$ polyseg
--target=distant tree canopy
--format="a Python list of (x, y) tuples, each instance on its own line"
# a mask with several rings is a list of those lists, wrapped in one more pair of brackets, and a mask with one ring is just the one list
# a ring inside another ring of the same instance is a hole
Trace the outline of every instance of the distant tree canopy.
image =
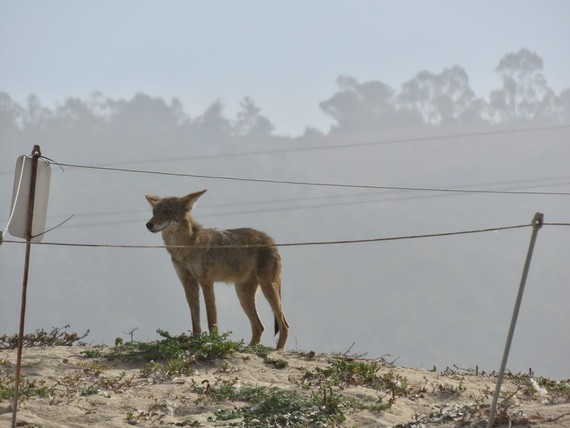
[[(337, 79), (338, 91), (320, 104), (320, 108), (335, 121), (328, 133), (364, 132), (415, 126), (443, 126), (467, 124), (531, 123), (535, 122), (557, 124), (570, 123), (570, 88), (557, 95), (548, 85), (543, 73), (543, 62), (539, 55), (524, 48), (517, 53), (509, 53), (502, 58), (496, 68), (501, 80), (501, 87), (491, 92), (488, 100), (477, 96), (471, 88), (467, 72), (460, 66), (448, 67), (438, 74), (422, 71), (402, 86), (399, 91), (380, 81), (359, 82), (353, 77), (341, 76)], [(6, 93), (0, 91), (0, 134), (4, 137), (24, 132), (30, 140), (40, 131), (44, 137), (47, 131), (64, 132), (81, 140), (95, 136), (120, 135), (130, 139), (165, 138), (189, 138), (210, 141), (271, 136), (275, 128), (270, 120), (261, 114), (261, 109), (248, 97), (244, 97), (236, 119), (226, 118), (222, 102), (216, 100), (201, 116), (191, 117), (183, 110), (182, 103), (176, 99), (169, 101), (138, 93), (128, 100), (106, 98), (99, 92), (93, 93), (89, 99), (69, 98), (62, 104), (50, 109), (42, 105), (36, 96), (30, 94), (26, 105), (19, 105)]]
[(373, 81), (360, 83), (354, 78), (343, 76), (337, 79), (339, 91), (320, 105), (324, 112), (332, 117), (336, 123), (330, 132), (370, 131), (416, 125), (440, 125), (444, 126), (461, 124), (538, 122), (545, 123), (570, 123), (570, 89), (566, 89), (558, 96), (549, 88), (543, 73), (543, 61), (538, 55), (525, 48), (518, 52), (505, 55), (496, 68), (501, 78), (502, 87), (491, 92), (489, 101), (476, 96), (470, 86), (467, 72), (460, 65), (444, 69), (439, 75), (425, 71), (420, 72), (411, 80), (403, 84), (399, 92), (379, 81)]

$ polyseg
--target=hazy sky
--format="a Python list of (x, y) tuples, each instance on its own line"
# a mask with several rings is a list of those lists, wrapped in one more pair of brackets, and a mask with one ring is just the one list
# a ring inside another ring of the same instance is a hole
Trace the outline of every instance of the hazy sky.
[(468, 72), (472, 88), (483, 98), (501, 83), (494, 69), (504, 54), (526, 48), (536, 52), (544, 59), (547, 82), (557, 92), (569, 86), (570, 64), (567, 48), (570, 41), (570, 1), (330, 1), (246, 2), (148, 1), (137, 0), (84, 2), (56, 1), (0, 1), (0, 88), (21, 103), (31, 93), (38, 95), (43, 103), (51, 106), (70, 96), (85, 98), (97, 89), (107, 96), (129, 98), (139, 91), (155, 96), (180, 98), (189, 114), (197, 117), (215, 100), (222, 99), (228, 115), (235, 114), (243, 97), (250, 96), (273, 123), (278, 134), (299, 135), (307, 125), (327, 130), (331, 122), (318, 105), (335, 92), (338, 75), (350, 75), (361, 81), (376, 79), (397, 88), (423, 70), (439, 73), (446, 67), (461, 65)]

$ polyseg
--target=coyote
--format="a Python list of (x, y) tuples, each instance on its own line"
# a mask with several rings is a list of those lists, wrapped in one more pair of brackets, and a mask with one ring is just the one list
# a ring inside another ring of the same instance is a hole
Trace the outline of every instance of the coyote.
[(209, 331), (217, 329), (217, 316), (213, 284), (218, 281), (234, 283), (240, 303), (251, 324), (252, 334), (250, 345), (259, 344), (264, 327), (256, 310), (255, 295), (259, 285), (272, 309), (275, 319), (275, 334), (279, 333), (276, 349), (280, 351), (284, 350), (289, 328), (281, 304), (280, 256), (273, 240), (270, 236), (260, 231), (248, 228), (221, 230), (205, 228), (192, 218), (191, 211), (195, 203), (207, 190), (203, 190), (183, 197), (164, 197), (145, 195), (153, 210), (153, 216), (145, 226), (153, 233), (161, 232), (176, 271), (183, 286), (191, 314), (193, 334), (201, 334), (199, 292), (200, 285), (204, 295)]

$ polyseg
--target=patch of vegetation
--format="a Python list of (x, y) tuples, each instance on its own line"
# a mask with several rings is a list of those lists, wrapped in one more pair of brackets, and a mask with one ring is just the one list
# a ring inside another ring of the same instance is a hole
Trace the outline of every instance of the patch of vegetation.
[(516, 374), (508, 373), (506, 377), (512, 381), (517, 387), (520, 392), (536, 400), (551, 403), (555, 403), (566, 402), (570, 400), (570, 382), (568, 379), (559, 381), (543, 377), (535, 377), (533, 373), (529, 372), (530, 373), (518, 373)]
[(268, 365), (272, 366), (277, 369), (282, 369), (287, 368), (289, 364), (286, 360), (277, 358), (269, 358), (265, 361)]
[(296, 391), (290, 390), (282, 390), (278, 388), (259, 388), (254, 390), (250, 401), (252, 405), (243, 409), (243, 426), (252, 427), (283, 426), (303, 426), (308, 423), (326, 425), (330, 423), (341, 422), (346, 419), (344, 412), (346, 406), (341, 395), (333, 394), (328, 395), (314, 394), (308, 397)]
[[(48, 398), (53, 393), (54, 387), (53, 385), (48, 385), (44, 379), (33, 380), (21, 379), (20, 382), (19, 395), (20, 399), (33, 397)], [(15, 378), (12, 376), (0, 377), (0, 401), (13, 399), (14, 395), (14, 390)]]
[(92, 348), (94, 349), (88, 349), (84, 351), (81, 351), (80, 354), (84, 356), (86, 358), (98, 358), (102, 357), (101, 350), (96, 348)]
[(248, 354), (253, 354), (258, 356), (264, 359), (267, 359), (270, 355), (271, 353), (275, 351), (275, 349), (261, 344), (256, 344), (258, 345), (248, 346), (246, 347), (242, 350), (241, 351)]
[(368, 403), (352, 398), (347, 398), (338, 393), (333, 391), (332, 387), (320, 384), (314, 388), (284, 389), (276, 387), (257, 387), (241, 386), (237, 377), (230, 379), (216, 378), (212, 384), (208, 379), (199, 384), (192, 382), (191, 392), (201, 395), (197, 402), (204, 404), (211, 402), (219, 403), (230, 402), (243, 402), (244, 406), (218, 409), (210, 420), (211, 422), (222, 421), (232, 421), (230, 426), (245, 427), (277, 427), (334, 426), (346, 420), (346, 412), (365, 409), (380, 412), (385, 410), (391, 405), (383, 402), (380, 397), (376, 403)]
[(454, 395), (458, 396), (465, 392), (466, 388), (463, 382), (464, 381), (460, 381), (458, 385), (455, 385), (447, 383), (438, 383), (433, 385), (433, 389), (432, 393), (438, 392), (438, 393), (450, 395)]
[(231, 401), (238, 400), (241, 389), (238, 385), (239, 378), (225, 380), (218, 378), (213, 385), (207, 380), (205, 380), (199, 385), (192, 379), (192, 391), (202, 396), (198, 401), (208, 401), (221, 402), (229, 400)]
[(145, 364), (140, 373), (140, 377), (150, 379), (155, 383), (159, 383), (177, 376), (189, 376), (195, 372), (194, 363), (198, 360), (211, 360), (226, 357), (238, 351), (243, 351), (245, 347), (243, 341), (237, 342), (229, 340), (230, 332), (220, 334), (216, 331), (196, 336), (183, 333), (177, 336), (172, 335), (166, 331), (160, 329), (156, 331), (162, 339), (149, 342), (143, 342), (131, 340), (126, 342), (120, 338), (115, 339), (115, 346), (104, 354), (98, 350), (81, 353), (87, 358), (106, 358), (110, 360), (118, 360)]
[(359, 385), (371, 385), (377, 384), (380, 378), (377, 374), (380, 368), (380, 364), (375, 361), (363, 361), (353, 360), (349, 358), (342, 358), (333, 362), (330, 368), (325, 370), (329, 376), (335, 379), (339, 385), (348, 385), (352, 386)]
[(81, 353), (88, 358), (96, 358), (105, 357), (111, 360), (117, 359), (122, 361), (146, 363), (141, 372), (141, 377), (151, 379), (156, 383), (178, 376), (189, 376), (195, 372), (194, 363), (199, 360), (211, 360), (225, 358), (236, 352), (242, 352), (263, 357), (267, 364), (279, 369), (283, 368), (288, 365), (287, 361), (269, 356), (274, 349), (263, 345), (257, 345), (249, 347), (245, 346), (243, 341), (229, 341), (230, 332), (220, 333), (216, 331), (199, 335), (182, 334), (177, 336), (172, 335), (166, 331), (160, 329), (156, 331), (162, 339), (149, 342), (143, 342), (131, 340), (127, 341), (117, 337), (114, 347), (104, 355), (98, 350), (91, 350)]
[(305, 389), (317, 385), (321, 388), (329, 388), (332, 396), (332, 387), (337, 387), (341, 389), (358, 386), (370, 387), (378, 391), (378, 401), (374, 403), (362, 403), (358, 402), (350, 403), (350, 408), (361, 409), (367, 409), (380, 412), (389, 409), (399, 397), (417, 397), (425, 392), (425, 386), (416, 390), (412, 388), (407, 378), (396, 373), (392, 368), (384, 373), (380, 373), (380, 369), (384, 366), (382, 362), (361, 360), (351, 357), (343, 356), (332, 361), (328, 367), (322, 368), (317, 367), (314, 371), (307, 371), (303, 377)]
[(277, 387), (246, 387), (238, 390), (234, 389), (232, 395), (232, 399), (248, 403), (241, 408), (221, 409), (215, 413), (215, 418), (211, 418), (212, 421), (224, 421), (242, 419), (231, 424), (231, 426), (246, 427), (299, 427), (311, 425), (324, 426), (331, 424), (336, 424), (345, 420), (345, 409), (348, 405), (342, 396), (336, 394), (324, 395), (318, 393), (307, 395), (295, 390), (284, 390)]
[(82, 392), (82, 395), (91, 395), (95, 394), (104, 395), (100, 393), (106, 391), (120, 392), (134, 387), (137, 383), (135, 376), (127, 376), (127, 372), (123, 372), (116, 376), (104, 376), (96, 377), (92, 383)]
[(194, 357), (183, 355), (161, 362), (156, 362), (152, 361), (146, 364), (141, 370), (140, 377), (148, 379), (152, 379), (153, 383), (160, 383), (178, 376), (189, 376), (194, 374), (195, 372), (193, 365), (195, 361)]
[(553, 397), (558, 398), (561, 402), (565, 402), (570, 401), (570, 381), (569, 379), (558, 381), (552, 379), (541, 377), (537, 377), (536, 381), (540, 387), (545, 388)]
[[(22, 339), (22, 343), (24, 347), (43, 347), (66, 346), (86, 346), (87, 344), (81, 341), (89, 335), (89, 329), (83, 335), (73, 332), (68, 332), (67, 330), (71, 326), (67, 325), (60, 328), (52, 328), (52, 330), (48, 332), (43, 329), (38, 330), (34, 333), (25, 334)], [(12, 335), (4, 335), (0, 336), (0, 349), (16, 349), (18, 345), (18, 334)]]
[(220, 334), (216, 331), (199, 335), (189, 335), (184, 333), (178, 336), (172, 336), (168, 332), (158, 329), (157, 333), (163, 338), (157, 341), (147, 342), (132, 341), (124, 342), (122, 338), (117, 338), (114, 346), (106, 357), (110, 359), (116, 359), (125, 360), (131, 362), (144, 362), (159, 361), (187, 356), (191, 356), (196, 360), (202, 359), (208, 360), (226, 357), (233, 353), (244, 349), (243, 341), (235, 342), (228, 340), (230, 332)]
[(379, 390), (388, 390), (392, 391), (397, 395), (406, 396), (409, 391), (410, 386), (408, 380), (404, 377), (397, 374), (392, 370), (382, 374), (378, 373), (383, 364), (376, 361), (368, 361), (358, 360), (348, 357), (336, 358), (327, 368), (318, 368), (313, 372), (306, 372), (304, 378), (309, 381), (315, 379), (319, 381), (326, 380), (329, 385), (345, 388), (353, 386), (369, 386)]

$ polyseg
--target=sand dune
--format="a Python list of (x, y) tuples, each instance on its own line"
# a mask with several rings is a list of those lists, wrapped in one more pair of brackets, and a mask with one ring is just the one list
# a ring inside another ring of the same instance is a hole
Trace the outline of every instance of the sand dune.
[[(287, 426), (323, 426), (372, 427), (485, 426), (496, 377), (456, 368), (436, 371), (398, 367), (384, 360), (366, 360), (340, 355), (290, 352), (261, 355), (235, 352), (224, 358), (195, 360), (184, 371), (163, 369), (168, 362), (133, 362), (105, 357), (108, 347), (55, 346), (24, 348), (22, 396), (18, 413), (18, 426), (50, 428), (96, 426), (114, 427), (139, 426)], [(570, 426), (570, 384), (568, 380), (557, 382), (525, 375), (512, 375), (503, 383), (497, 425), (556, 427)], [(0, 427), (10, 427), (12, 414), (9, 388), (16, 358), (15, 350), (1, 350), (0, 355)]]

